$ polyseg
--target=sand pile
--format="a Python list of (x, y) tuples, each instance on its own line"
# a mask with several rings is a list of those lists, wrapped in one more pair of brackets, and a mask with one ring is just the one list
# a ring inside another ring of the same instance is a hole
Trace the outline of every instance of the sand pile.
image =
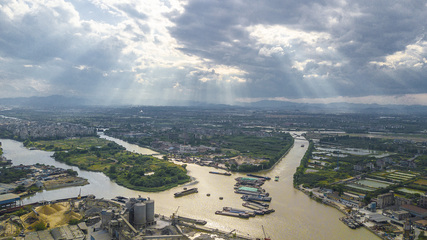
[(20, 218), (24, 220), (28, 218), (33, 220), (25, 223), (26, 227), (34, 225), (35, 223), (34, 221), (40, 220), (46, 223), (49, 223), (49, 227), (50, 229), (54, 228), (58, 226), (66, 225), (72, 219), (81, 219), (82, 217), (81, 215), (73, 211), (70, 211), (70, 206), (68, 202), (64, 202), (60, 203), (56, 203), (51, 205), (38, 206), (35, 210), (40, 214), (37, 216), (32, 212)]
[(63, 211), (65, 209), (66, 211), (66, 207), (61, 204), (57, 203), (58, 204), (54, 204), (50, 206), (57, 211)]
[[(55, 226), (59, 226), (68, 224), (68, 222), (72, 219), (81, 219), (81, 218), (80, 214), (73, 212), (69, 212), (62, 215), (58, 218), (56, 218), (56, 222), (53, 223)], [(50, 224), (52, 225), (52, 223)]]
[(48, 205), (44, 205), (44, 206), (37, 207), (36, 210), (39, 214), (49, 215), (59, 212), (56, 209)]

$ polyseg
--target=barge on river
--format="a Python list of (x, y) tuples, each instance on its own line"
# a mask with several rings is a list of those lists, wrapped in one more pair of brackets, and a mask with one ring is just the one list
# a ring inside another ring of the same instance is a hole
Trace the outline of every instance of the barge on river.
[(343, 217), (339, 218), (342, 222), (350, 228), (353, 229), (355, 229), (361, 226), (361, 224), (357, 222), (357, 221), (352, 218), (348, 216), (347, 217)]
[(184, 190), (180, 192), (174, 193), (174, 197), (179, 197), (194, 193), (197, 193), (198, 191), (198, 189), (196, 188), (192, 188), (190, 189)]
[(271, 180), (271, 178), (270, 177), (262, 176), (251, 174), (247, 174), (247, 176), (252, 177), (259, 178), (260, 179)]
[(176, 218), (180, 221), (192, 223), (200, 225), (206, 225), (207, 223), (207, 221), (203, 220), (201, 220), (190, 218), (179, 216)]
[(231, 173), (225, 172), (223, 173), (219, 172), (211, 171), (208, 173), (215, 174), (229, 176), (231, 176)]
[(244, 201), (251, 200), (256, 201), (271, 202), (271, 197), (262, 196), (258, 195), (257, 196), (255, 195), (245, 195), (241, 197)]
[(215, 214), (229, 216), (243, 218), (249, 218), (249, 215), (244, 213), (239, 213), (224, 211), (216, 211)]

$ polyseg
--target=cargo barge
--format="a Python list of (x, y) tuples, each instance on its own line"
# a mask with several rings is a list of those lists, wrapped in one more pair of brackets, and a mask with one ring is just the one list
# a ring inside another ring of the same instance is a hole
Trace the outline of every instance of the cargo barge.
[(241, 213), (249, 215), (249, 217), (255, 217), (256, 214), (252, 211), (246, 210), (237, 209), (229, 207), (223, 207), (223, 211), (227, 212), (236, 213)]
[(250, 187), (242, 185), (238, 185), (240, 186), (235, 186), (234, 189), (237, 190), (241, 190), (255, 192), (263, 193), (266, 191), (260, 187), (252, 186)]
[(357, 222), (357, 221), (350, 217), (343, 217), (338, 219), (340, 219), (340, 220), (350, 228), (353, 229), (355, 229), (361, 226), (361, 224)]
[(261, 202), (254, 201), (248, 200), (244, 201), (249, 204), (250, 205), (251, 205), (261, 208), (268, 208), (269, 206), (269, 204)]
[(246, 202), (241, 205), (247, 208), (251, 209), (257, 212), (261, 212), (263, 216), (265, 214), (269, 214), (276, 211), (274, 209), (260, 208), (256, 206), (250, 204)]
[(269, 195), (269, 193), (264, 193), (256, 192), (241, 190), (235, 190), (234, 192), (238, 194), (250, 195), (257, 196), (268, 197)]
[(192, 188), (190, 189), (184, 190), (180, 192), (174, 193), (174, 197), (179, 197), (194, 193), (197, 193), (198, 191), (198, 189), (196, 188)]
[(206, 222), (208, 221), (195, 219), (179, 216), (176, 218), (180, 221), (182, 221), (196, 224), (201, 225), (205, 225), (208, 223)]
[(231, 212), (225, 211), (216, 211), (215, 214), (229, 216), (243, 218), (249, 218), (249, 215), (248, 214), (240, 213)]
[(262, 176), (251, 174), (247, 174), (247, 176), (252, 177), (259, 178), (260, 179), (271, 180), (271, 178), (270, 177)]
[(254, 217), (256, 215), (264, 215), (264, 212), (261, 210), (257, 210), (253, 209), (253, 210), (240, 209), (228, 207), (224, 207), (223, 210), (225, 211), (236, 212), (240, 212), (248, 214), (252, 217)]
[(211, 171), (208, 173), (215, 174), (229, 176), (231, 176), (231, 173), (225, 172), (224, 173)]
[(241, 197), (244, 201), (249, 200), (258, 201), (271, 202), (271, 197), (260, 196), (258, 195), (259, 196), (251, 195), (245, 195)]
[(257, 178), (243, 177), (239, 177), (235, 179), (238, 182), (234, 185), (247, 185), (260, 186), (264, 184), (265, 180), (266, 179)]

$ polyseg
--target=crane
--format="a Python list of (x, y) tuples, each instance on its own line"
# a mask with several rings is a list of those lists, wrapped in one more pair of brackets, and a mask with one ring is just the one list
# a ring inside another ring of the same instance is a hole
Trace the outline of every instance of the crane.
[(176, 210), (172, 215), (172, 225), (175, 225), (176, 224), (176, 220), (178, 209), (179, 211), (180, 206), (178, 206)]
[(264, 236), (264, 240), (272, 240), (270, 238), (266, 236), (265, 231), (263, 226), (262, 224), (262, 228)]

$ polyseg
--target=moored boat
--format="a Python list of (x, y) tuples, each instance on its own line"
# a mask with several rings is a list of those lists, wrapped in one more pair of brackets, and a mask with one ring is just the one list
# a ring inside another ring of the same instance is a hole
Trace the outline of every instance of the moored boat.
[(229, 216), (237, 217), (242, 218), (249, 218), (249, 215), (248, 214), (240, 213), (231, 212), (225, 211), (216, 211), (215, 214)]
[(247, 176), (258, 178), (260, 179), (271, 180), (271, 178), (269, 177), (257, 175), (251, 174), (247, 174)]
[(257, 195), (258, 196), (252, 195), (245, 195), (241, 197), (244, 200), (248, 200), (261, 201), (270, 202), (272, 198), (270, 197), (263, 196)]
[(193, 193), (197, 193), (198, 191), (198, 189), (196, 188), (190, 188), (192, 189), (183, 190), (185, 191), (178, 192), (174, 194), (175, 197), (179, 197), (187, 195)]
[(215, 174), (229, 176), (231, 176), (231, 173), (225, 172), (223, 173), (219, 172), (211, 171), (208, 173)]

